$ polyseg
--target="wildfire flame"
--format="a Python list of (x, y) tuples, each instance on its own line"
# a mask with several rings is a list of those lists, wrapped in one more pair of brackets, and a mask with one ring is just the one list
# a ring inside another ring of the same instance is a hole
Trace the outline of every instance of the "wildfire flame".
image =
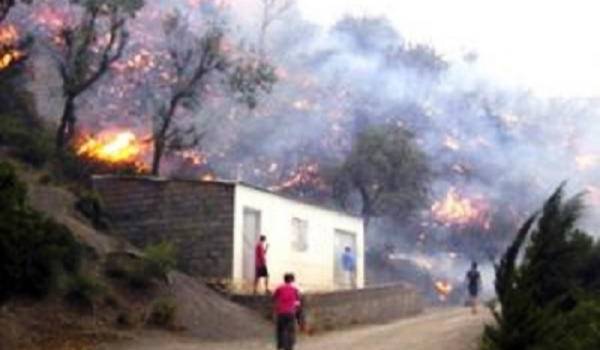
[(17, 29), (12, 25), (0, 28), (0, 70), (3, 70), (10, 66), (24, 57), (25, 55), (23, 52), (15, 48), (14, 48), (18, 42), (19, 36)]
[(111, 163), (119, 163), (136, 162), (141, 154), (144, 147), (133, 132), (129, 131), (122, 131), (118, 132), (105, 132), (95, 137), (87, 136), (77, 149), (78, 156), (85, 156)]
[(447, 297), (452, 293), (453, 289), (453, 287), (449, 282), (439, 280), (441, 281), (436, 281), (434, 285), (435, 289), (439, 296), (442, 301), (446, 300)]
[(489, 220), (487, 220), (484, 208), (473, 200), (461, 197), (454, 188), (451, 188), (446, 195), (443, 201), (436, 201), (431, 208), (431, 210), (435, 219), (448, 225), (465, 225), (474, 222), (480, 221), (486, 229), (489, 228)]

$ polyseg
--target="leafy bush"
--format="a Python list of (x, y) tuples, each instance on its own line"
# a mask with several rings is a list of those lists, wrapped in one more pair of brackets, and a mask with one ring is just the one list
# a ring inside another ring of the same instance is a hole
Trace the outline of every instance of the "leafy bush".
[(106, 294), (106, 286), (94, 277), (92, 276), (80, 274), (77, 274), (68, 280), (66, 294), (67, 299), (75, 303), (86, 305), (93, 305), (97, 299)]
[(175, 268), (177, 261), (176, 250), (173, 244), (169, 242), (162, 242), (158, 244), (147, 246), (144, 250), (144, 271), (150, 276), (157, 278), (165, 278), (170, 271)]
[(176, 255), (176, 251), (172, 243), (163, 242), (155, 245), (150, 245), (145, 248), (141, 258), (134, 257), (124, 253), (116, 253), (111, 255), (107, 261), (105, 268), (105, 272), (110, 278), (123, 279), (127, 281), (131, 287), (138, 289), (150, 288), (156, 280), (164, 280), (170, 271), (175, 267), (177, 262)]
[(81, 262), (82, 249), (68, 228), (44, 217), (28, 207), (25, 198), (26, 188), (24, 184), (19, 181), (12, 167), (6, 163), (0, 163), (0, 282), (0, 299), (5, 299), (15, 295), (25, 294), (35, 296), (44, 296), (56, 285), (58, 278), (63, 272), (72, 273), (77, 271)]
[(109, 225), (104, 212), (102, 208), (103, 208), (102, 200), (99, 194), (93, 191), (86, 191), (81, 194), (75, 204), (76, 209), (92, 222), (95, 228), (100, 229), (108, 229)]
[(174, 323), (177, 310), (177, 306), (175, 302), (172, 298), (159, 298), (154, 302), (152, 306), (152, 310), (149, 317), (149, 323), (157, 326), (166, 327), (171, 327)]
[(9, 146), (12, 155), (25, 162), (36, 167), (43, 167), (48, 161), (52, 159), (54, 146), (52, 137), (39, 122), (33, 123), (22, 117), (16, 117), (12, 115), (2, 115), (0, 118), (0, 145)]

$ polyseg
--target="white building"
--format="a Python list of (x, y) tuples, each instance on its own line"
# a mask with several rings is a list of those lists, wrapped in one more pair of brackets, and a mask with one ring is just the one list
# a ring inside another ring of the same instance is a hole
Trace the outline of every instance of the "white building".
[(355, 254), (357, 263), (356, 287), (364, 287), (364, 246), (363, 219), (340, 212), (290, 199), (261, 189), (238, 183), (235, 185), (234, 206), (234, 230), (233, 281), (236, 286), (250, 286), (254, 276), (254, 252), (258, 237), (262, 234), (266, 236), (269, 247), (267, 254), (267, 262), (272, 284), (280, 283), (284, 272), (294, 272), (299, 286), (305, 290), (331, 290), (349, 287), (349, 281), (341, 267), (341, 257), (345, 247), (350, 247)]
[(309, 204), (239, 182), (170, 180), (150, 177), (95, 176), (93, 180), (95, 189), (102, 196), (105, 210), (109, 216), (115, 233), (121, 235), (137, 246), (141, 247), (163, 241), (170, 241), (176, 245), (179, 266), (190, 274), (209, 279), (225, 280), (239, 291), (252, 291), (255, 270), (255, 247), (261, 234), (266, 236), (269, 247), (267, 254), (267, 263), (272, 287), (281, 282), (284, 272), (295, 272), (297, 283), (303, 290), (322, 291), (349, 288), (351, 283), (341, 266), (342, 254), (345, 247), (350, 247), (356, 258), (355, 286), (364, 287), (364, 245), (363, 222), (361, 218), (320, 206)]

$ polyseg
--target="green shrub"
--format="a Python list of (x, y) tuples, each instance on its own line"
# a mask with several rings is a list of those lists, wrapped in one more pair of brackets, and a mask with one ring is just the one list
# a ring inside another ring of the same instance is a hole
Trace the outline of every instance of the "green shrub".
[(177, 258), (175, 246), (169, 242), (160, 242), (162, 243), (147, 246), (144, 250), (144, 267), (145, 273), (154, 278), (165, 278), (172, 269), (174, 269), (177, 263)]
[[(545, 203), (540, 213), (532, 215), (519, 231), (514, 241), (507, 250), (496, 270), (496, 293), (501, 306), (500, 311), (491, 309), (497, 322), (485, 328), (482, 349), (487, 350), (511, 350), (516, 349), (539, 350), (549, 350), (596, 349), (600, 348), (600, 300), (597, 293), (600, 282), (600, 274), (596, 271), (600, 260), (600, 245), (589, 236), (577, 228), (576, 224), (583, 209), (582, 196), (577, 196), (565, 201), (562, 185)], [(524, 257), (519, 265), (519, 255)]]
[(169, 327), (173, 326), (177, 310), (177, 306), (175, 302), (172, 298), (159, 298), (153, 303), (151, 312), (148, 320), (150, 324), (162, 327)]
[(0, 145), (9, 146), (12, 155), (25, 162), (36, 167), (42, 167), (53, 157), (54, 147), (53, 138), (44, 127), (41, 123), (29, 121), (22, 117), (17, 117), (10, 115), (2, 115), (0, 118)]
[(103, 208), (102, 200), (100, 196), (97, 192), (91, 191), (86, 191), (81, 194), (75, 204), (75, 208), (81, 213), (88, 219), (90, 220), (95, 228), (104, 230), (109, 228), (108, 221), (104, 212), (102, 208)]
[(90, 275), (76, 274), (68, 280), (66, 293), (65, 295), (68, 300), (75, 303), (83, 305), (94, 305), (94, 302), (106, 294), (107, 289), (105, 285), (101, 283), (98, 279)]
[(57, 284), (58, 278), (63, 272), (72, 273), (77, 271), (81, 262), (82, 249), (67, 227), (43, 216), (28, 207), (25, 200), (26, 186), (18, 180), (13, 168), (8, 163), (0, 163), (0, 299), (4, 300), (12, 296), (24, 294), (35, 296), (44, 296)]

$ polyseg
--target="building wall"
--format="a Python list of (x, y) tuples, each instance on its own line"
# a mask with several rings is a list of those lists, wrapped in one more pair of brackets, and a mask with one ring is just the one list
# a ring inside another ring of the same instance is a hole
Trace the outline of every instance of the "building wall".
[[(233, 273), (233, 281), (236, 286), (248, 287), (248, 281), (243, 278), (243, 225), (244, 207), (261, 211), (261, 233), (267, 236), (268, 247), (267, 262), (273, 287), (282, 282), (282, 277), (285, 272), (295, 272), (297, 283), (302, 290), (332, 290), (336, 288), (333, 275), (334, 267), (334, 230), (338, 229), (351, 232), (356, 234), (357, 278), (357, 287), (364, 287), (364, 246), (363, 223), (361, 219), (331, 210), (310, 205), (295, 201), (244, 185), (238, 184), (235, 191), (235, 203)], [(307, 238), (308, 246), (306, 251), (296, 251), (292, 246), (292, 218), (299, 218), (308, 221), (308, 234)]]
[(121, 235), (140, 248), (150, 244), (165, 241), (173, 242), (177, 246), (179, 264), (186, 272), (198, 276), (213, 278), (230, 278), (232, 273), (233, 249), (233, 204), (234, 186), (230, 184), (216, 183), (205, 183), (189, 181), (169, 181), (150, 178), (106, 176), (100, 176), (93, 179), (94, 187), (101, 196), (114, 232)]

